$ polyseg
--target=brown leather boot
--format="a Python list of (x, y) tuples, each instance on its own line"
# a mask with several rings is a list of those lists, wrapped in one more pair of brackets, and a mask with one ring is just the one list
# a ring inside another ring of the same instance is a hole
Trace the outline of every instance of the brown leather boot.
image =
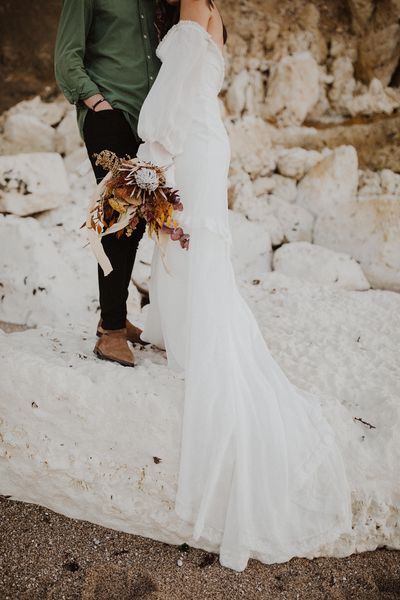
[[(132, 343), (138, 343), (144, 346), (149, 344), (149, 342), (146, 342), (140, 339), (140, 335), (143, 331), (141, 329), (134, 325), (128, 320), (126, 320), (127, 339)], [(102, 336), (105, 330), (102, 326), (102, 320), (100, 319), (97, 329), (97, 336), (100, 337)]]
[(133, 353), (129, 347), (127, 341), (127, 328), (115, 330), (104, 330), (97, 342), (94, 349), (94, 353), (101, 359), (116, 362), (124, 366), (134, 367), (135, 363)]

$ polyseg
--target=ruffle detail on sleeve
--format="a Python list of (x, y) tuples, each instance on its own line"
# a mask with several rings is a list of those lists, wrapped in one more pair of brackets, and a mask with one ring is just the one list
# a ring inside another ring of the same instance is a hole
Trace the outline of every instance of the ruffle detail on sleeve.
[(189, 20), (180, 20), (177, 24), (171, 27), (159, 44), (156, 50), (156, 54), (163, 62), (165, 54), (168, 52), (168, 47), (176, 32), (180, 30), (193, 30), (199, 32), (200, 34), (213, 48), (221, 63), (221, 80), (220, 84), (222, 87), (225, 75), (225, 61), (223, 53), (221, 49), (215, 41), (211, 34), (207, 31), (200, 24), (195, 21)]
[(156, 50), (156, 54), (161, 61), (163, 61), (166, 53), (168, 52), (169, 46), (173, 37), (175, 36), (177, 31), (182, 30), (193, 30), (198, 32), (205, 40), (209, 41), (210, 37), (212, 39), (210, 35), (200, 24), (195, 21), (189, 20), (181, 20), (171, 27), (166, 34), (159, 44)]
[(139, 116), (138, 129), (138, 135), (144, 142), (157, 143), (161, 144), (165, 150), (174, 157), (181, 153), (190, 127), (195, 109), (198, 92), (201, 82), (202, 64), (209, 45), (209, 34), (199, 25), (191, 22), (181, 21), (170, 31), (161, 43), (158, 50), (163, 62), (157, 77), (143, 105)]

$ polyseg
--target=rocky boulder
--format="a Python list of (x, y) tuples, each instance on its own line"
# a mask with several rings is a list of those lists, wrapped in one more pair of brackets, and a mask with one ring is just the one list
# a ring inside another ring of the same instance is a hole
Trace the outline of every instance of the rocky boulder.
[(249, 116), (237, 121), (228, 121), (227, 126), (230, 136), (230, 140), (232, 151), (232, 165), (244, 169), (253, 179), (259, 176), (271, 174), (275, 168), (275, 157), (272, 147), (270, 132), (270, 126), (259, 117)]
[[(191, 538), (191, 530), (174, 512), (179, 460), (179, 446), (183, 409), (184, 382), (166, 367), (165, 353), (149, 347), (137, 352), (137, 364), (133, 372), (116, 364), (100, 362), (93, 355), (93, 332), (78, 326), (68, 329), (63, 322), (59, 328), (44, 328), (8, 335), (0, 332), (0, 358), (4, 375), (0, 379), (0, 493), (18, 500), (39, 504), (71, 517), (174, 544), (184, 543), (217, 552), (218, 545), (206, 545)], [(397, 355), (399, 336), (393, 326), (393, 318), (400, 314), (400, 297), (396, 294), (370, 291), (360, 294), (290, 279), (273, 272), (250, 282), (241, 290), (250, 303), (273, 355), (293, 382), (320, 397), (321, 408), (336, 432), (351, 486), (353, 503), (353, 532), (318, 550), (324, 556), (343, 556), (384, 546), (400, 548), (397, 523), (399, 488), (397, 466), (400, 460), (398, 437), (400, 415), (398, 402)]]
[(328, 156), (311, 168), (299, 184), (297, 190), (296, 202), (307, 209), (314, 215), (335, 212), (348, 203), (357, 193), (358, 183), (358, 162), (356, 150), (350, 146), (343, 146), (336, 149)]
[(4, 156), (0, 156), (0, 212), (11, 213), (21, 216), (31, 215), (43, 211), (55, 208), (68, 201), (70, 192), (67, 174), (62, 158), (56, 153), (33, 153)]
[(373, 287), (392, 290), (400, 292), (400, 200), (398, 195), (384, 195), (375, 197), (369, 197), (354, 199), (347, 204), (342, 206), (338, 211), (320, 215), (316, 221), (314, 233), (314, 242), (336, 251), (349, 253), (359, 261), (366, 276)]
[(9, 116), (5, 120), (3, 137), (0, 141), (0, 145), (4, 153), (15, 154), (26, 152), (53, 152), (55, 149), (55, 130), (49, 125), (41, 121), (34, 116), (27, 114), (17, 113)]
[[(93, 267), (93, 277), (89, 280), (85, 271), (72, 270), (73, 261), (66, 250), (66, 244), (60, 249), (57, 243), (57, 233), (44, 227), (35, 219), (29, 217), (24, 219), (11, 215), (6, 217), (0, 215), (0, 266), (1, 320), (31, 326), (42, 324), (50, 325), (55, 322), (63, 322), (65, 326), (84, 322), (90, 314), (95, 312), (97, 302), (95, 270)], [(74, 240), (75, 252), (80, 252), (82, 257), (84, 238), (79, 246), (78, 240)]]
[(268, 87), (265, 111), (265, 117), (276, 120), (279, 125), (301, 125), (308, 114), (319, 100), (319, 68), (317, 62), (309, 52), (301, 52), (290, 56), (284, 56), (273, 68), (268, 83)]
[(367, 290), (370, 286), (359, 264), (347, 254), (335, 252), (320, 246), (305, 242), (296, 242), (298, 243), (285, 244), (275, 251), (273, 259), (273, 269), (291, 277), (295, 277), (302, 280), (322, 284), (331, 284), (344, 289), (353, 290)]

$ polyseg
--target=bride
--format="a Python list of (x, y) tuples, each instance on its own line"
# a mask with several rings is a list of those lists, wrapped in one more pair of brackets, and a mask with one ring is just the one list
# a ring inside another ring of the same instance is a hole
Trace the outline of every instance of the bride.
[(151, 268), (150, 303), (141, 339), (166, 349), (169, 367), (184, 376), (185, 394), (180, 464), (175, 509), (179, 517), (192, 525), (192, 536), (197, 542), (218, 545), (221, 565), (240, 571), (245, 569), (250, 556), (266, 563), (284, 562), (295, 556), (313, 557), (320, 555), (322, 546), (333, 542), (342, 534), (351, 531), (351, 499), (344, 463), (332, 429), (323, 415), (318, 399), (292, 385), (271, 355), (253, 314), (238, 290), (230, 257), (231, 237), (228, 220), (227, 183), (230, 154), (229, 140), (221, 118), (218, 96), (224, 78), (223, 25), (217, 8), (207, 0), (181, 0), (180, 19), (163, 38), (156, 51), (163, 65), (140, 113), (138, 132), (143, 142), (137, 156), (159, 165), (169, 165), (168, 176), (180, 193), (185, 210), (174, 215), (184, 231), (190, 234), (189, 250), (182, 249), (179, 243), (162, 234), (160, 246), (155, 245)]

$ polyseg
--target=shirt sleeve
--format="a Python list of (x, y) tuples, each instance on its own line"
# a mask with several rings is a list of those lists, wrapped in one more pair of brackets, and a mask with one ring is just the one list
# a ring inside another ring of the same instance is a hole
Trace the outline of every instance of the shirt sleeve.
[(139, 116), (138, 129), (138, 134), (144, 143), (139, 147), (138, 156), (144, 160), (149, 160), (155, 164), (168, 167), (174, 157), (182, 152), (184, 143), (192, 120), (197, 93), (200, 84), (202, 60), (206, 52), (209, 40), (209, 34), (201, 25), (195, 22), (182, 20), (167, 33), (156, 51), (162, 63), (159, 73), (143, 105)]
[(56, 40), (54, 61), (55, 65), (55, 75), (57, 83), (68, 101), (73, 104), (99, 93), (98, 87), (90, 78), (85, 70), (84, 61), (86, 41), (93, 17), (93, 0), (63, 0), (62, 8)]

